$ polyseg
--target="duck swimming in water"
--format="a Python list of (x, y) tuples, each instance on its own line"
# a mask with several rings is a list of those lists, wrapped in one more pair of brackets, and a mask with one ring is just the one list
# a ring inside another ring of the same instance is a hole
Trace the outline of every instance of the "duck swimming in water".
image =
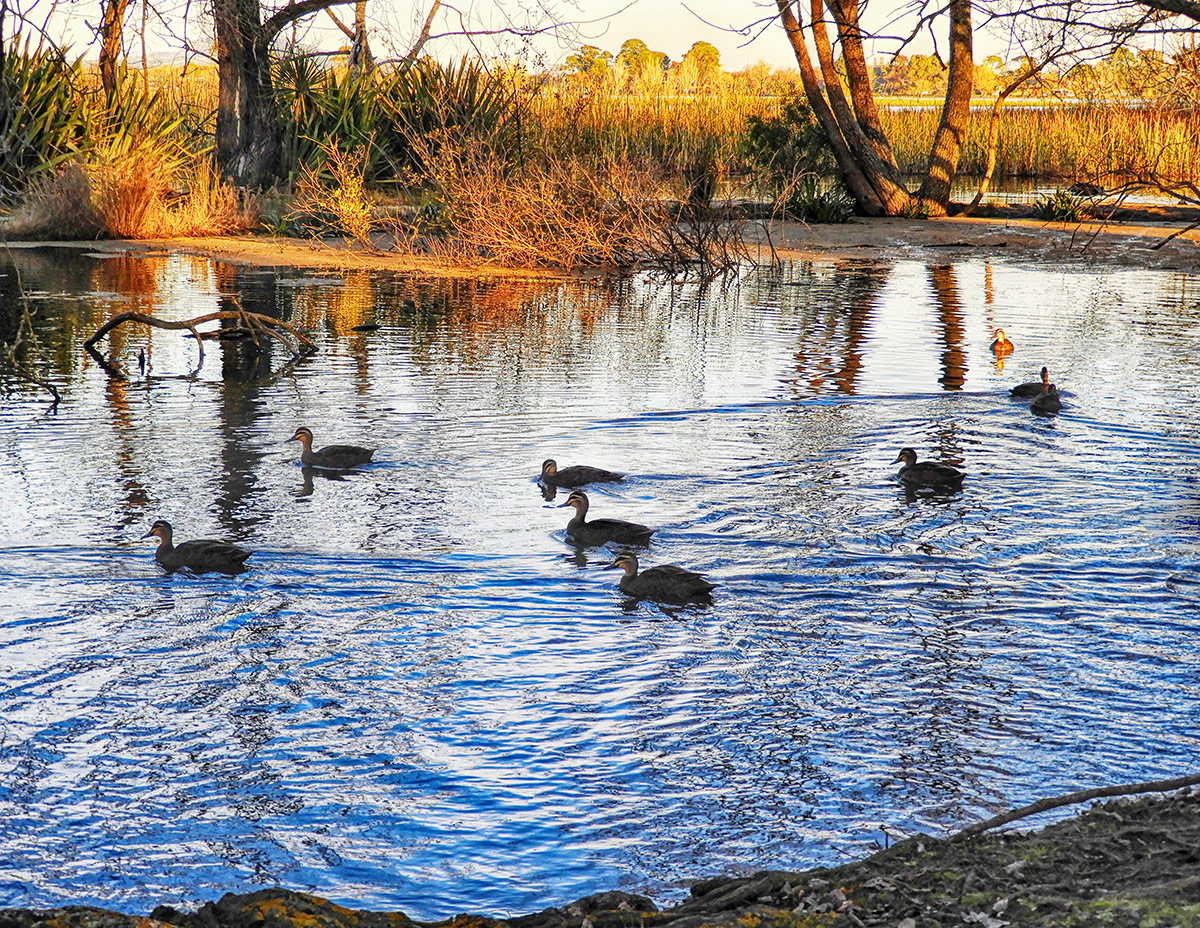
[(559, 470), (555, 459), (547, 459), (543, 462), (539, 480), (549, 486), (571, 488), (599, 482), (615, 482), (623, 480), (622, 474), (586, 465), (574, 465)]
[(570, 495), (567, 500), (557, 508), (571, 507), (575, 508), (575, 514), (566, 526), (566, 534), (575, 544), (585, 547), (599, 546), (612, 542), (621, 544), (644, 545), (648, 544), (653, 530), (643, 525), (616, 519), (598, 519), (587, 523), (586, 518), (589, 507), (588, 495), (576, 489)]
[(293, 436), (285, 441), (299, 441), (302, 447), (301, 461), (304, 466), (341, 470), (347, 470), (371, 461), (375, 450), (351, 445), (330, 445), (314, 451), (312, 447), (313, 433), (306, 427), (299, 427)]
[(1062, 409), (1062, 403), (1057, 388), (1055, 384), (1048, 384), (1045, 389), (1034, 398), (1030, 406), (1031, 412), (1038, 415), (1053, 415)]
[(620, 590), (632, 597), (682, 605), (688, 602), (711, 602), (710, 593), (716, 586), (699, 574), (675, 565), (661, 565), (648, 568), (639, 574), (639, 561), (633, 553), (625, 552), (618, 555), (606, 569), (619, 568), (625, 571), (618, 584)]
[(201, 539), (184, 542), (177, 546), (173, 545), (173, 529), (166, 520), (156, 520), (143, 538), (157, 536), (160, 540), (155, 553), (155, 560), (170, 573), (185, 567), (195, 573), (218, 572), (234, 575), (246, 570), (244, 562), (253, 553), (234, 545), (222, 541)]
[(1041, 379), (1039, 382), (1033, 382), (1020, 384), (1011, 388), (1010, 395), (1015, 398), (1030, 398), (1035, 397), (1043, 391), (1049, 384), (1047, 367), (1043, 366), (1040, 373)]
[(994, 340), (990, 346), (993, 353), (998, 356), (1004, 356), (1013, 352), (1015, 348), (1012, 342), (1007, 339), (1002, 328), (997, 328), (994, 332)]
[(898, 474), (899, 479), (908, 486), (915, 488), (921, 487), (937, 489), (959, 489), (966, 474), (949, 465), (928, 461), (918, 463), (915, 449), (907, 447), (902, 449), (893, 463), (905, 462)]

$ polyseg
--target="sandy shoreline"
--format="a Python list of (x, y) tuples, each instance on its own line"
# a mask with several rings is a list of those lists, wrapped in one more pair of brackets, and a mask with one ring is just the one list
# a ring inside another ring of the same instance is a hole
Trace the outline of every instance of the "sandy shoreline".
[[(1185, 231), (1192, 220), (1178, 218), (1129, 222), (1052, 223), (1024, 218), (953, 217), (924, 220), (899, 218), (857, 219), (845, 224), (807, 226), (800, 223), (776, 223), (757, 229), (758, 259), (769, 263), (773, 244), (776, 258), (784, 261), (898, 259), (937, 261), (976, 255), (998, 260), (1018, 260), (1084, 267), (1094, 264), (1200, 272), (1200, 229)], [(508, 268), (484, 264), (452, 264), (427, 256), (392, 253), (372, 253), (337, 244), (253, 235), (144, 241), (12, 242), (8, 248), (70, 247), (106, 255), (194, 254), (232, 263), (266, 267), (346, 268), (382, 270), (432, 277), (563, 277), (562, 271), (533, 268)], [(1163, 244), (1170, 235), (1181, 232), (1179, 236)]]

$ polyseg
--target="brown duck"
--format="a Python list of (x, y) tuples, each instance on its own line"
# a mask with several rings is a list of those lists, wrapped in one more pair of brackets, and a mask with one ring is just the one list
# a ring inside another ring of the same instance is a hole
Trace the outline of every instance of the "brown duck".
[(351, 445), (330, 445), (317, 450), (312, 450), (313, 434), (307, 427), (299, 427), (293, 436), (285, 441), (299, 441), (302, 447), (301, 458), (302, 465), (327, 469), (348, 470), (371, 461), (375, 450)]
[(572, 488), (594, 483), (622, 481), (624, 475), (603, 469), (586, 465), (574, 465), (559, 470), (555, 459), (547, 459), (543, 462), (539, 480), (549, 486)]
[(586, 547), (599, 546), (612, 542), (621, 544), (644, 545), (648, 544), (653, 530), (643, 525), (616, 519), (599, 519), (589, 522), (585, 520), (589, 507), (588, 495), (576, 489), (559, 508), (570, 507), (575, 508), (575, 514), (566, 526), (566, 534), (575, 544)]
[(918, 462), (916, 451), (907, 447), (902, 449), (893, 463), (905, 462), (898, 474), (899, 479), (908, 486), (913, 488), (954, 489), (960, 488), (965, 475), (952, 466), (934, 462)]
[(166, 520), (156, 520), (143, 538), (156, 536), (160, 539), (154, 558), (163, 568), (171, 572), (184, 568), (196, 573), (219, 572), (234, 575), (246, 570), (244, 562), (253, 552), (222, 541), (202, 539), (184, 542), (175, 547), (173, 543), (173, 529)]
[(1062, 407), (1062, 403), (1057, 388), (1055, 384), (1048, 384), (1033, 400), (1029, 408), (1036, 415), (1052, 415), (1060, 411)]
[(651, 567), (639, 573), (639, 561), (633, 553), (625, 552), (618, 555), (607, 568), (621, 568), (624, 572), (618, 584), (622, 592), (639, 599), (647, 599), (674, 604), (684, 604), (690, 602), (711, 602), (710, 593), (716, 586), (698, 573), (670, 564)]
[(1010, 395), (1015, 398), (1031, 398), (1035, 397), (1043, 391), (1049, 385), (1048, 374), (1048, 367), (1042, 366), (1040, 374), (1041, 380), (1038, 382), (1032, 382), (1020, 384), (1011, 388)]

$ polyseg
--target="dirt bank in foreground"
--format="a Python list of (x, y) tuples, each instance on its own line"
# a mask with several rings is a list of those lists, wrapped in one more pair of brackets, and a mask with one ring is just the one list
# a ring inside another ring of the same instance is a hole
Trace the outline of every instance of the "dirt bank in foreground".
[(306, 894), (276, 888), (227, 897), (187, 914), (162, 905), (146, 917), (75, 906), (44, 911), (0, 910), (0, 928), (398, 928), (704, 928), (717, 925), (744, 928), (859, 928), (948, 928), (952, 926), (1083, 928), (1087, 926), (1182, 928), (1200, 925), (1200, 794), (1180, 792), (1162, 798), (1109, 802), (1071, 819), (1032, 833), (987, 834), (955, 842), (917, 836), (862, 861), (835, 868), (800, 872), (766, 871), (744, 878), (719, 877), (694, 883), (689, 899), (661, 911), (645, 896), (616, 892), (602, 893), (538, 913), (501, 919), (464, 914), (438, 922), (415, 923), (404, 914), (352, 910)]
[[(1122, 222), (1050, 223), (1013, 216), (919, 220), (899, 218), (857, 219), (845, 224), (807, 226), (799, 223), (775, 223), (751, 229), (759, 261), (770, 262), (772, 255), (785, 260), (850, 260), (906, 258), (936, 262), (976, 255), (995, 260), (1021, 260), (1082, 267), (1092, 264), (1200, 272), (1200, 229), (1185, 230), (1200, 217), (1196, 210), (1144, 210), (1124, 213)], [(250, 235), (162, 241), (114, 241), (71, 243), (67, 246), (104, 254), (142, 254), (191, 253), (242, 265), (374, 269), (429, 276), (484, 276), (559, 277), (559, 271), (445, 263), (429, 257), (391, 253), (370, 253), (336, 244)], [(14, 248), (64, 243), (11, 243)], [(1183, 234), (1162, 245), (1173, 233)]]

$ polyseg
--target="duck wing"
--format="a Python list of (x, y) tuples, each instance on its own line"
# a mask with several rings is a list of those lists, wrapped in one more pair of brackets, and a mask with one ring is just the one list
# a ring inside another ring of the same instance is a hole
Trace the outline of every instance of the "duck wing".
[(662, 565), (646, 569), (633, 579), (626, 591), (644, 597), (670, 602), (682, 603), (690, 600), (707, 598), (716, 585), (708, 581), (698, 573), (673, 565)]
[(567, 487), (576, 487), (599, 482), (615, 482), (623, 480), (623, 475), (618, 473), (599, 468), (583, 465), (574, 465), (560, 470), (544, 479), (548, 482), (558, 486)]
[(375, 450), (357, 446), (336, 444), (323, 447), (312, 454), (312, 465), (339, 468), (347, 468), (370, 462)]
[(186, 567), (195, 572), (200, 573), (212, 571), (228, 573), (237, 573), (246, 568), (244, 562), (253, 552), (229, 543), (217, 540), (200, 539), (182, 543), (174, 548), (170, 556), (175, 568)]
[(919, 462), (900, 469), (899, 476), (902, 481), (912, 485), (932, 487), (947, 487), (960, 485), (966, 475), (951, 466), (933, 462)]

